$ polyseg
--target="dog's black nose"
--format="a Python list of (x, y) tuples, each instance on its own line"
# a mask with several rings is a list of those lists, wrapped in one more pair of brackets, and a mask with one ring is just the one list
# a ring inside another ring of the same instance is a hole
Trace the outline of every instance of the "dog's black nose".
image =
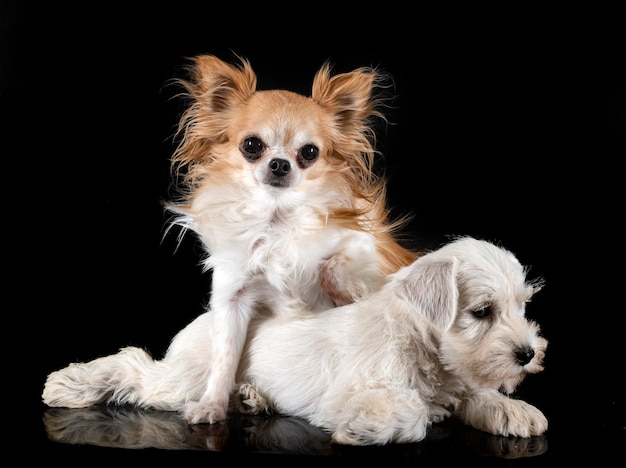
[(290, 165), (289, 161), (282, 159), (272, 159), (269, 164), (270, 169), (272, 172), (272, 174), (278, 177), (283, 177), (290, 172)]
[(520, 365), (525, 365), (529, 363), (533, 358), (535, 355), (535, 353), (533, 349), (528, 347), (523, 347), (525, 348), (519, 348), (515, 353), (517, 361)]

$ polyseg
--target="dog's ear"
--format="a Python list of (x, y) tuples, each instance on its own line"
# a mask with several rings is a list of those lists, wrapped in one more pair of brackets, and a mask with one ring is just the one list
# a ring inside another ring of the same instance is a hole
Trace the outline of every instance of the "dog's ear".
[(192, 78), (188, 88), (197, 100), (202, 100), (204, 106), (209, 106), (211, 112), (219, 112), (232, 108), (234, 102), (242, 102), (254, 93), (256, 89), (257, 78), (250, 64), (246, 59), (239, 57), (240, 62), (239, 66), (231, 65), (212, 55), (201, 55), (194, 58), (194, 66), (191, 70)]
[(384, 99), (380, 93), (375, 93), (376, 89), (384, 87), (384, 83), (388, 77), (374, 68), (368, 67), (362, 67), (350, 72), (331, 76), (331, 66), (327, 61), (314, 76), (312, 88), (312, 99), (323, 107), (327, 109), (336, 116), (336, 128), (341, 133), (349, 135), (362, 133), (363, 129), (367, 127), (366, 122), (372, 117), (376, 116), (384, 119), (384, 115), (378, 108), (382, 103)]
[[(232, 120), (232, 110), (236, 109), (256, 91), (256, 76), (247, 60), (242, 58), (239, 66), (231, 65), (212, 55), (201, 55), (194, 58), (189, 68), (190, 80), (179, 79), (174, 81), (186, 90), (185, 96), (191, 100), (190, 105), (179, 121), (176, 136), (181, 139), (172, 159), (172, 165), (178, 169), (189, 168), (196, 164), (200, 166), (209, 159), (212, 152), (212, 145), (225, 139)], [(194, 171), (190, 170), (184, 177), (193, 186)]]
[(314, 77), (312, 89), (312, 99), (323, 106), (332, 108), (334, 112), (343, 116), (342, 120), (348, 121), (353, 120), (364, 120), (370, 116), (374, 102), (371, 98), (375, 84), (381, 78), (374, 69), (363, 67), (348, 73), (344, 73), (331, 76), (331, 67), (327, 61), (321, 68)]
[(454, 321), (457, 311), (459, 294), (456, 279), (458, 260), (454, 258), (432, 260), (427, 257), (423, 257), (410, 266), (410, 273), (404, 278), (403, 291), (404, 297), (425, 317), (436, 327), (442, 330), (449, 328)]
[(331, 124), (326, 136), (330, 142), (328, 159), (334, 170), (346, 179), (347, 184), (353, 191), (355, 197), (367, 200), (368, 207), (373, 199), (376, 206), (370, 213), (379, 212), (376, 216), (386, 216), (384, 186), (383, 179), (377, 177), (374, 168), (376, 151), (374, 147), (376, 132), (374, 126), (375, 119), (386, 123), (386, 118), (382, 111), (388, 98), (381, 90), (390, 87), (390, 76), (372, 67), (362, 67), (349, 72), (331, 76), (331, 66), (327, 61), (314, 76), (311, 99), (320, 106), (331, 119)]

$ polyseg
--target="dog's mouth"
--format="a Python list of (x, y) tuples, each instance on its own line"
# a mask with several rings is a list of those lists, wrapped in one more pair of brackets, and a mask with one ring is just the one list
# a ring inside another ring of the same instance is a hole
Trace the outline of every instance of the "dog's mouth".
[(289, 177), (282, 177), (278, 176), (270, 175), (265, 182), (268, 185), (272, 187), (281, 188), (288, 188), (290, 185)]
[(502, 383), (498, 390), (501, 393), (507, 396), (513, 394), (519, 385), (526, 377), (526, 372), (521, 372), (518, 376), (509, 378), (509, 379)]
[(537, 366), (529, 364), (525, 366), (514, 365), (513, 363), (507, 363), (499, 362), (498, 366), (495, 364), (486, 368), (480, 367), (474, 368), (471, 377), (479, 386), (484, 386), (496, 389), (502, 394), (507, 395), (514, 393), (517, 388), (524, 380), (528, 374), (537, 372)]

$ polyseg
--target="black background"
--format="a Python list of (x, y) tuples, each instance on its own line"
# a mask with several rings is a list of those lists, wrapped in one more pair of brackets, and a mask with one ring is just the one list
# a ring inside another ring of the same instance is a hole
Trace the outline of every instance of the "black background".
[[(47, 374), (74, 361), (89, 360), (130, 344), (148, 348), (157, 357), (164, 352), (172, 336), (203, 310), (210, 288), (210, 275), (200, 270), (200, 245), (189, 235), (177, 249), (176, 239), (163, 235), (167, 219), (161, 203), (172, 194), (168, 159), (174, 149), (171, 137), (182, 109), (165, 83), (181, 74), (186, 57), (208, 52), (229, 60), (237, 53), (251, 60), (261, 89), (283, 88), (309, 95), (313, 75), (327, 59), (338, 73), (371, 64), (391, 74), (395, 84), (394, 106), (387, 115), (392, 124), (378, 132), (378, 144), (389, 180), (389, 202), (393, 215), (414, 214), (405, 234), (415, 248), (435, 247), (452, 235), (465, 234), (496, 241), (513, 251), (547, 285), (529, 306), (528, 315), (539, 322), (549, 343), (545, 372), (528, 378), (521, 395), (545, 411), (550, 423), (547, 453), (527, 460), (555, 462), (588, 457), (606, 464), (624, 459), (625, 422), (624, 413), (623, 160), (626, 153), (626, 36), (617, 11), (561, 10), (489, 10), (380, 5), (376, 7), (302, 4), (271, 9), (259, 3), (252, 6), (181, 2), (166, 4), (28, 2), (0, 2), (1, 150), (4, 181), (5, 308), (3, 390), (10, 444), (22, 456), (88, 460), (96, 456), (142, 461), (156, 455), (171, 462), (185, 461), (192, 451), (136, 450), (67, 445), (47, 440), (40, 393)], [(424, 459), (425, 443), (393, 448), (332, 453), (368, 458), (378, 454), (390, 460)], [(262, 454), (233, 448), (220, 457)], [(197, 460), (217, 458), (216, 452), (193, 452)], [(458, 457), (472, 457), (472, 442), (466, 443)], [(445, 450), (432, 458), (453, 456)]]

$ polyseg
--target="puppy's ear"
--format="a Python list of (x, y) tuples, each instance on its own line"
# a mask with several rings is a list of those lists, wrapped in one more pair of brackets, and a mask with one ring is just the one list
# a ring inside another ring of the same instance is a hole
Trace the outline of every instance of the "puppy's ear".
[(412, 305), (436, 327), (442, 330), (449, 328), (453, 322), (457, 312), (459, 295), (456, 280), (456, 275), (458, 260), (454, 258), (434, 261), (425, 257), (412, 264), (410, 274), (405, 278), (403, 286), (403, 295)]

